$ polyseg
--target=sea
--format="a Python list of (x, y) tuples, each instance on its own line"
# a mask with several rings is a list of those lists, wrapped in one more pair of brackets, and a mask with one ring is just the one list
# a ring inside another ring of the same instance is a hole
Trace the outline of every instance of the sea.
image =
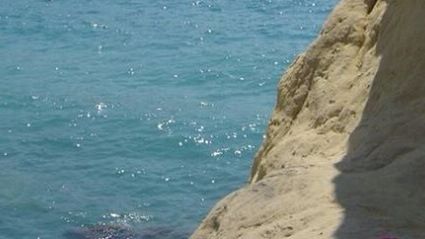
[(274, 106), (278, 81), (293, 59), (307, 47), (318, 34), (326, 17), (336, 4), (337, 0), (49, 0), (0, 0), (0, 239), (68, 239), (69, 231), (101, 225), (121, 225), (150, 233), (142, 238), (161, 239), (187, 239), (218, 200), (247, 183), (252, 160), (263, 139), (268, 120)]

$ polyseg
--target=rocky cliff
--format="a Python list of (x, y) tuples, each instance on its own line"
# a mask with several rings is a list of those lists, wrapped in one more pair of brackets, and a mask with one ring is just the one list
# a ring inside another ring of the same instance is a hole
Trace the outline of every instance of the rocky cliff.
[(328, 19), (318, 37), (307, 50), (296, 59), (280, 81), (278, 89), (277, 102), (268, 127), (267, 136), (254, 161), (249, 184), (225, 198), (215, 206), (193, 235), (192, 239), (234, 239), (287, 238), (300, 239), (325, 238), (348, 239), (391, 238), (425, 238), (425, 194), (422, 190), (425, 184), (425, 0), (342, 0)]

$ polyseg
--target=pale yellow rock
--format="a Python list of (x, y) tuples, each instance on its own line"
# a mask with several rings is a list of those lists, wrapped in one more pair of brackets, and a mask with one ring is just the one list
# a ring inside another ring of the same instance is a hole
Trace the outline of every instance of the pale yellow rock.
[(280, 239), (284, 238), (299, 239), (331, 238), (340, 239), (378, 239), (380, 234), (387, 233), (402, 239), (425, 239), (425, 120), (425, 0), (342, 0), (326, 22), (318, 38), (305, 53), (299, 56), (281, 79), (278, 89), (277, 102), (268, 127), (267, 136), (253, 163), (250, 184), (231, 194), (218, 203), (190, 238), (194, 239)]

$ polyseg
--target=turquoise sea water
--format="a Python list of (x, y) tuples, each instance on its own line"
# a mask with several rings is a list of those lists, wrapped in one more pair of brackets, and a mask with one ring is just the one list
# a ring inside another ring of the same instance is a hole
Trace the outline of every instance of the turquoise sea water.
[(0, 0), (0, 239), (62, 239), (65, 232), (81, 226), (102, 223), (126, 224), (134, 228), (166, 228), (171, 232), (158, 238), (183, 238), (192, 232), (216, 201), (247, 181), (252, 158), (261, 142), (268, 117), (274, 105), (276, 85), (281, 74), (295, 56), (305, 48), (317, 34), (326, 16), (335, 4), (337, 0), (250, 0), (242, 1), (220, 0), (189, 1), (107, 0), (44, 1), (38, 0)]

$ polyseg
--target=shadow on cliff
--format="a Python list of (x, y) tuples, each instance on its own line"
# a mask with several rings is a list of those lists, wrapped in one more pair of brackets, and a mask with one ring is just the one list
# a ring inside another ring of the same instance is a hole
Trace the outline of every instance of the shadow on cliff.
[(335, 237), (339, 239), (378, 239), (385, 238), (410, 239), (425, 238), (425, 195), (422, 191), (425, 185), (425, 174), (424, 151), (425, 139), (425, 20), (423, 16), (424, 1), (387, 1), (388, 7), (383, 17), (379, 31), (376, 50), (375, 54), (381, 56), (380, 65), (371, 85), (369, 97), (359, 124), (350, 136), (348, 143), (348, 152), (336, 166), (340, 173), (334, 180), (336, 199), (345, 211), (343, 221), (335, 233)]

